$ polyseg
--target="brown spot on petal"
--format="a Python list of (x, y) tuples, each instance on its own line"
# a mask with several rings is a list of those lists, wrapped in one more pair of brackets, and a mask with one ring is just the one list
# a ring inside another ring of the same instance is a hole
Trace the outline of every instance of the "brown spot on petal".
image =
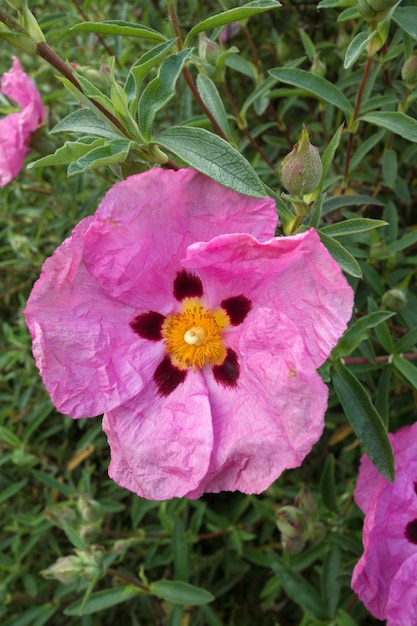
[(174, 281), (173, 292), (175, 297), (179, 302), (186, 298), (202, 297), (203, 293), (203, 285), (201, 279), (197, 275), (187, 271), (188, 270), (182, 270), (178, 272)]
[(240, 325), (244, 320), (249, 312), (252, 306), (251, 301), (245, 296), (242, 293), (241, 295), (232, 297), (225, 299), (221, 302), (221, 306), (227, 313), (230, 319), (231, 324), (234, 326)]
[(414, 544), (417, 545), (417, 519), (416, 519), (411, 522), (407, 524), (405, 532), (406, 537), (409, 542)]
[(223, 386), (228, 387), (236, 387), (240, 371), (237, 355), (233, 349), (228, 348), (226, 357), (224, 361), (221, 365), (217, 365), (213, 367), (213, 374), (216, 381)]
[(298, 371), (292, 368), (289, 371), (289, 377), (293, 378), (297, 377), (298, 373), (296, 372)]
[(187, 370), (180, 370), (172, 364), (169, 356), (165, 356), (162, 362), (159, 364), (154, 373), (154, 381), (158, 389), (158, 393), (160, 396), (167, 397), (177, 388), (179, 384), (183, 383), (187, 374)]
[(165, 318), (162, 314), (151, 310), (150, 312), (138, 315), (130, 322), (130, 326), (134, 332), (143, 338), (153, 341), (158, 341), (162, 339), (161, 329)]

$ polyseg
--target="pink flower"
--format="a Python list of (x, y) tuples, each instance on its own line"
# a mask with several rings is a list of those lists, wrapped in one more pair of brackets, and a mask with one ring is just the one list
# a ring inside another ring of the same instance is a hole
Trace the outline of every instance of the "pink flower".
[(395, 458), (395, 481), (391, 483), (380, 475), (366, 455), (362, 457), (355, 494), (355, 501), (365, 514), (363, 533), (364, 553), (354, 569), (352, 580), (352, 587), (369, 611), (378, 619), (387, 621), (387, 626), (415, 626), (417, 621), (417, 424), (399, 429), (396, 433), (389, 436)]
[(1, 77), (1, 93), (17, 103), (21, 111), (12, 113), (0, 120), (0, 187), (6, 186), (19, 172), (29, 149), (28, 146), (31, 135), (42, 122), (44, 118), (44, 111), (40, 96), (35, 86), (29, 77), (23, 71), (18, 59), (14, 56), (12, 69)]
[(269, 486), (284, 469), (300, 465), (322, 433), (328, 391), (315, 369), (322, 364), (346, 327), (352, 308), (353, 292), (314, 230), (293, 237), (273, 238), (277, 219), (274, 201), (241, 195), (192, 170), (168, 171), (154, 169), (113, 185), (93, 217), (86, 217), (46, 263), (27, 303), (26, 319), (33, 338), (33, 353), (49, 394), (58, 409), (76, 419), (105, 412), (103, 424), (111, 449), (110, 475), (117, 483), (148, 499), (197, 498), (205, 492), (233, 490), (257, 494)]

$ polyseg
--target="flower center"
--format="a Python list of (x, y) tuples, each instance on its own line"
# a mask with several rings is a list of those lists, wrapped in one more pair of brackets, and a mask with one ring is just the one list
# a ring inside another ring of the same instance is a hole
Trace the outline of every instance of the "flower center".
[(219, 309), (214, 312), (204, 307), (199, 298), (185, 298), (181, 304), (182, 311), (166, 317), (162, 326), (161, 332), (166, 349), (171, 358), (172, 363), (181, 370), (185, 370), (190, 367), (197, 368), (203, 368), (206, 364), (221, 365), (225, 360), (227, 353), (222, 341), (222, 332), (230, 323), (229, 317), (223, 309)]

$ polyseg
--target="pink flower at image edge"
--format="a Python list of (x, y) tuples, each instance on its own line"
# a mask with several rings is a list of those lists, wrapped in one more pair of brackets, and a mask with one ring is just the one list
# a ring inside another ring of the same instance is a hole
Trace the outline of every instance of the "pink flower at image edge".
[(316, 369), (324, 362), (346, 327), (352, 311), (353, 292), (314, 229), (291, 237), (274, 237), (277, 219), (274, 201), (268, 198), (253, 198), (239, 194), (192, 170), (184, 169), (177, 172), (154, 169), (115, 184), (105, 196), (95, 214), (81, 221), (67, 240), (48, 259), (28, 301), (25, 315), (33, 340), (33, 352), (43, 381), (57, 409), (76, 419), (104, 413), (103, 425), (111, 450), (110, 477), (124, 487), (147, 499), (196, 498), (204, 493), (224, 490), (261, 493), (286, 469), (299, 466), (322, 434), (328, 391)]
[(411, 426), (402, 427), (395, 434), (389, 434), (395, 461), (395, 481), (391, 483), (380, 475), (366, 455), (362, 457), (355, 493), (355, 501), (365, 514), (363, 533), (364, 553), (353, 570), (352, 587), (369, 611), (378, 619), (387, 621), (387, 626), (414, 626), (417, 622), (417, 423)]
[(0, 187), (5, 186), (19, 173), (29, 149), (29, 141), (32, 134), (42, 122), (44, 118), (44, 111), (40, 95), (31, 79), (22, 69), (19, 60), (14, 56), (12, 68), (1, 77), (1, 93), (19, 105), (21, 111), (10, 113), (0, 120)]

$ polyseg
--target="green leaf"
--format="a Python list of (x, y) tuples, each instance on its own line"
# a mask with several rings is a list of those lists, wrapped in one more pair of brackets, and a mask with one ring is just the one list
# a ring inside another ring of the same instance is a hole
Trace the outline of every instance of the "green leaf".
[(397, 178), (398, 169), (397, 152), (392, 149), (385, 149), (383, 155), (382, 173), (384, 181), (388, 187), (394, 189)]
[(190, 58), (192, 49), (186, 49), (165, 59), (160, 66), (157, 77), (150, 82), (144, 90), (139, 100), (138, 111), (139, 124), (142, 133), (146, 139), (150, 139), (152, 126), (156, 112), (168, 103), (175, 94), (175, 86), (186, 61)]
[(85, 550), (86, 546), (85, 542), (82, 540), (80, 536), (64, 518), (59, 519), (59, 524), (62, 529), (70, 542), (76, 549), (81, 550)]
[(230, 138), (232, 133), (229, 124), (223, 102), (218, 92), (216, 85), (210, 78), (203, 74), (199, 74), (196, 81), (198, 90), (203, 102), (216, 120), (226, 137)]
[(227, 187), (246, 195), (257, 197), (266, 197), (263, 185), (253, 168), (240, 153), (224, 140), (204, 129), (182, 126), (174, 126), (161, 133), (155, 140), (158, 145), (167, 149), (187, 163), (187, 164)]
[(129, 153), (129, 149), (132, 144), (129, 140), (119, 139), (112, 139), (99, 146), (94, 148), (70, 164), (68, 168), (68, 176), (76, 175), (88, 170), (108, 165), (125, 161)]
[(417, 7), (409, 6), (403, 7), (397, 7), (393, 14), (393, 19), (405, 32), (409, 34), (412, 38), (417, 39)]
[(75, 615), (75, 616), (91, 614), (107, 609), (111, 607), (128, 601), (144, 593), (138, 587), (131, 585), (128, 586), (108, 589), (92, 593), (83, 606), (84, 599), (75, 601), (63, 611), (65, 615)]
[(174, 44), (176, 40), (175, 39), (171, 39), (158, 45), (151, 50), (142, 55), (135, 64), (131, 67), (130, 72), (133, 76), (137, 84), (139, 86), (141, 82), (150, 70), (158, 66), (159, 62), (163, 60), (163, 59)]
[(341, 554), (339, 546), (335, 545), (331, 545), (330, 549), (327, 552), (323, 562), (322, 585), (322, 596), (329, 616), (333, 618), (335, 615), (339, 604), (341, 585), (340, 577), (341, 561)]
[(194, 606), (206, 604), (213, 601), (215, 598), (210, 592), (206, 590), (182, 581), (174, 581), (161, 579), (150, 584), (150, 588), (151, 594), (170, 603), (188, 606)]
[(412, 230), (407, 233), (399, 239), (389, 244), (387, 248), (387, 252), (391, 254), (399, 252), (413, 245), (417, 242), (417, 230)]
[(382, 127), (412, 142), (417, 143), (417, 120), (401, 112), (377, 111), (378, 112), (368, 113), (360, 117), (361, 120)]
[(38, 470), (32, 470), (33, 476), (39, 481), (52, 489), (60, 492), (67, 496), (74, 496), (74, 488), (58, 480), (52, 476), (48, 474)]
[(338, 359), (349, 355), (359, 346), (361, 342), (368, 338), (369, 334), (369, 329), (373, 328), (396, 314), (389, 311), (378, 311), (368, 314), (368, 315), (357, 320), (349, 327), (332, 352), (332, 359)]
[(400, 355), (394, 355), (391, 362), (396, 372), (402, 376), (407, 382), (410, 386), (417, 390), (417, 367), (407, 359)]
[(361, 233), (369, 231), (383, 226), (387, 226), (387, 221), (368, 218), (353, 218), (329, 225), (321, 228), (321, 231), (333, 237), (336, 237)]
[(284, 83), (293, 85), (306, 91), (310, 94), (333, 105), (344, 112), (348, 119), (353, 113), (353, 107), (349, 101), (339, 88), (329, 81), (322, 77), (301, 69), (285, 68), (276, 68), (269, 71), (270, 74)]
[(324, 216), (325, 215), (335, 210), (342, 209), (351, 206), (372, 205), (383, 206), (384, 203), (370, 196), (363, 195), (349, 194), (344, 194), (346, 195), (336, 196), (326, 199), (323, 204), (323, 208), (322, 212)]
[(165, 41), (166, 37), (162, 33), (141, 24), (132, 23), (120, 20), (107, 20), (100, 22), (84, 22), (73, 25), (69, 30), (84, 31), (105, 34), (126, 36), (137, 37), (161, 41)]
[(53, 165), (62, 165), (70, 163), (76, 160), (88, 152), (94, 147), (102, 145), (105, 139), (98, 139), (89, 137), (85, 137), (77, 141), (68, 141), (64, 143), (64, 145), (57, 149), (54, 153), (42, 158), (28, 164), (28, 168), (34, 168)]
[(363, 32), (358, 33), (350, 43), (346, 51), (345, 55), (344, 64), (344, 68), (347, 69), (351, 67), (359, 57), (366, 48), (370, 41), (374, 38), (378, 31), (375, 30), (370, 33), (371, 34)]
[(2, 489), (0, 495), (0, 504), (6, 501), (11, 498), (15, 495), (25, 487), (27, 483), (27, 479), (22, 480), (11, 484), (7, 487)]
[(183, 522), (179, 515), (176, 515), (175, 518), (173, 532), (172, 543), (174, 570), (176, 579), (182, 581), (188, 581), (190, 572), (189, 553), (189, 547), (186, 541)]
[(110, 138), (120, 138), (120, 131), (115, 132), (110, 127), (110, 125), (115, 128), (110, 122), (108, 124), (102, 120), (91, 110), (87, 108), (82, 108), (71, 113), (58, 123), (49, 133), (68, 132), (72, 132), (81, 134), (94, 135)]
[(256, 0), (245, 5), (229, 10), (208, 18), (199, 23), (190, 30), (185, 40), (185, 46), (192, 37), (201, 32), (229, 24), (233, 22), (249, 18), (254, 15), (273, 9), (278, 8), (282, 4), (277, 0)]
[(270, 562), (272, 570), (279, 576), (282, 586), (288, 596), (299, 606), (305, 611), (311, 612), (317, 618), (326, 618), (326, 612), (322, 602), (316, 591), (302, 576), (286, 565), (284, 561), (275, 554), (271, 553)]
[(346, 367), (342, 362), (338, 361), (332, 365), (331, 372), (333, 385), (339, 400), (352, 427), (363, 447), (365, 452), (381, 474), (390, 481), (394, 481), (394, 461), (391, 447), (383, 421), (373, 405), (365, 389), (359, 381)]
[(325, 506), (331, 511), (338, 512), (336, 493), (335, 474), (335, 459), (333, 454), (329, 454), (326, 459), (325, 464), (320, 479), (320, 490), (322, 499)]
[(362, 271), (357, 261), (338, 241), (327, 235), (318, 229), (318, 233), (322, 242), (326, 247), (332, 256), (340, 266), (342, 270), (351, 275), (358, 278), (362, 278)]

